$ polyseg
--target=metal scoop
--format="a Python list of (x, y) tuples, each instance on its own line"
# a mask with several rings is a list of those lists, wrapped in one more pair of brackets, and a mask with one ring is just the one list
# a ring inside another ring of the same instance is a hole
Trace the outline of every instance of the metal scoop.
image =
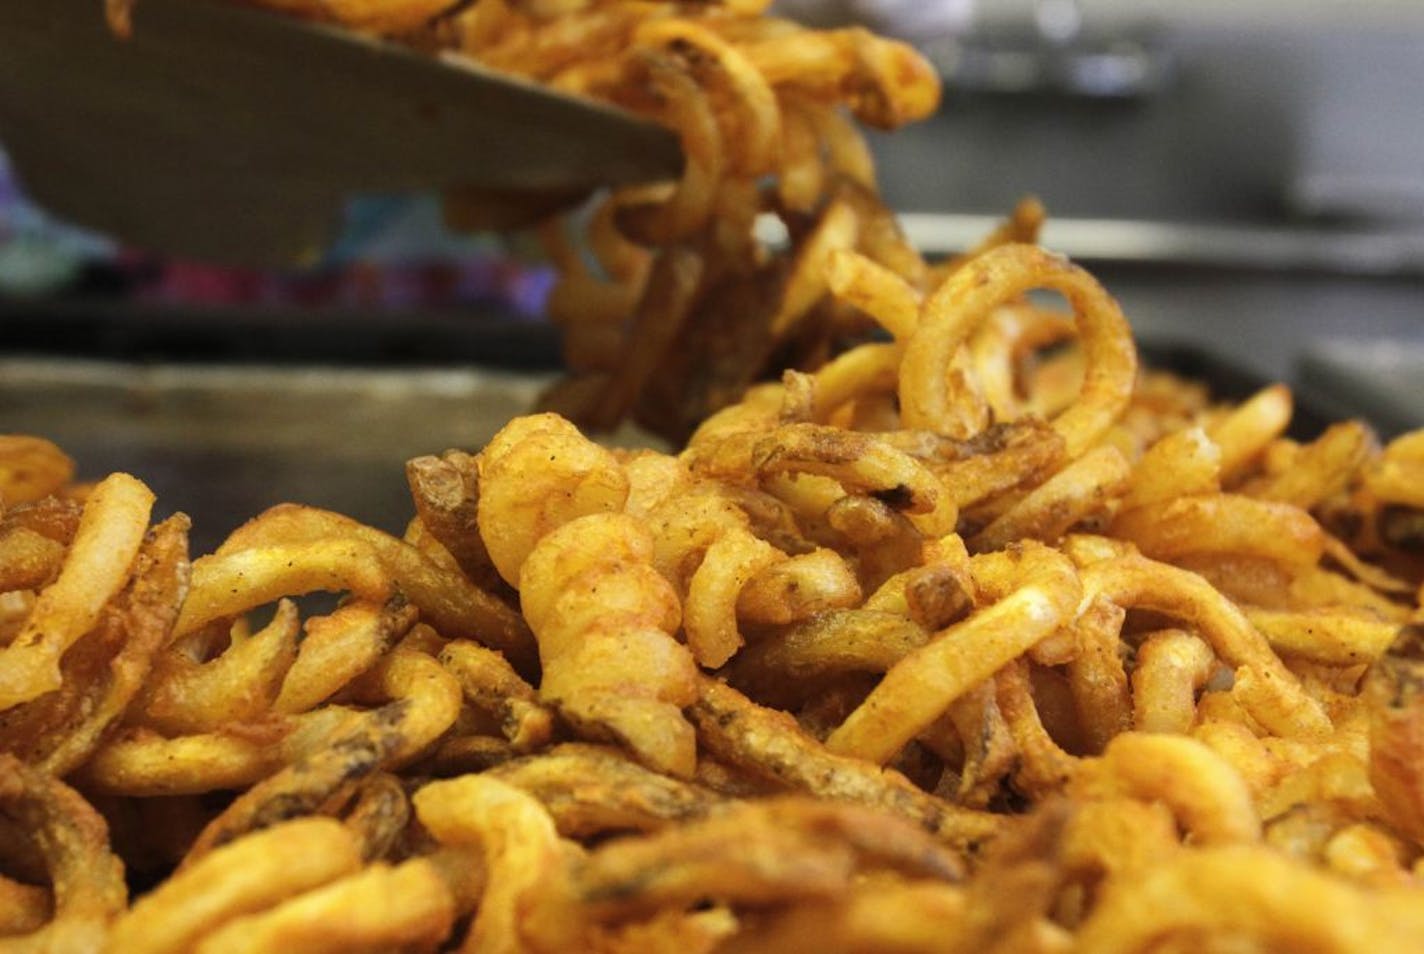
[(598, 187), (676, 176), (683, 163), (675, 136), (619, 110), (572, 98), (456, 59), (427, 56), (377, 39), (208, 0), (140, 0), (131, 40), (120, 41), (107, 29), (98, 0), (0, 0), (0, 138), (29, 194), (54, 213), (154, 251), (236, 264), (279, 265), (313, 259), (330, 242), (344, 199), (351, 194), (454, 189), (481, 203), (480, 224), (500, 228), (576, 201)]

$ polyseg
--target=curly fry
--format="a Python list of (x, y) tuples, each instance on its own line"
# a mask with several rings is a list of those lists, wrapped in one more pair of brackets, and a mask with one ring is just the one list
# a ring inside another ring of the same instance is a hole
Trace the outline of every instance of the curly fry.
[(539, 695), (577, 725), (609, 734), (629, 745), (648, 765), (682, 778), (691, 777), (695, 764), (695, 740), (679, 709), (695, 699), (695, 664), (689, 651), (671, 637), (681, 614), (671, 586), (651, 567), (652, 540), (638, 523), (625, 515), (590, 515), (571, 521), (543, 538), (522, 566), (519, 589), (525, 615), (538, 638), (543, 671)]

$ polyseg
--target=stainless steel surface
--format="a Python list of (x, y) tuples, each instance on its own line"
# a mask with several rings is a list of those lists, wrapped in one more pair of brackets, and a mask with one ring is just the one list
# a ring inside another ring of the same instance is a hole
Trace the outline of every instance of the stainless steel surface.
[(518, 204), (570, 201), (601, 185), (676, 175), (682, 162), (675, 137), (666, 130), (616, 110), (580, 101), (461, 62), (439, 60), (373, 39), (211, 0), (144, 0), (137, 7), (133, 39), (121, 42), (108, 31), (97, 0), (0, 3), (0, 135), (32, 197), (55, 213), (152, 249), (194, 257), (257, 264), (289, 263), (323, 248), (347, 193), (472, 187)]
[[(310, 366), (160, 364), (13, 358), (0, 359), (0, 432), (34, 433), (54, 440), (77, 460), (80, 479), (94, 479), (117, 469), (133, 473), (154, 488), (163, 513), (181, 510), (193, 517), (193, 552), (209, 552), (237, 525), (275, 503), (292, 502), (328, 508), (399, 535), (413, 514), (403, 468), (407, 458), (450, 448), (479, 449), (513, 416), (527, 412), (552, 376), (487, 370), (422, 368), (379, 370)], [(623, 446), (652, 446), (648, 436), (627, 428), (609, 438)]]
[(480, 448), (507, 419), (528, 409), (543, 382), (539, 377), (475, 371), (397, 372), (299, 368), (140, 364), (13, 359), (0, 360), (0, 431), (42, 434), (60, 444), (78, 461), (80, 478), (96, 478), (116, 469), (130, 472), (151, 484), (165, 513), (182, 510), (194, 518), (194, 552), (207, 552), (241, 522), (275, 503), (298, 502), (333, 509), (398, 534), (413, 513), (402, 470), (406, 458), (452, 447)]
[(1424, 427), (1424, 341), (1392, 338), (1361, 340), (1346, 338), (1325, 338), (1312, 343), (1301, 356), (1298, 374), (1301, 391), (1328, 413), (1338, 417), (1359, 416), (1371, 421), (1386, 437), (1408, 430)]
[[(1403, 276), (1424, 277), (1424, 231), (1408, 229), (1329, 229), (1305, 226), (1296, 227), (1050, 217), (1041, 237), (1044, 245), (1076, 259), (1128, 263), (1317, 273), (1327, 275)], [(906, 212), (899, 219), (912, 243), (926, 254), (939, 255), (966, 250), (996, 225), (1000, 217), (984, 215)]]
[[(1019, 95), (987, 94), (948, 83), (943, 108), (929, 121), (873, 139), (885, 194), (897, 209), (998, 214), (1024, 193), (1040, 194), (1054, 215), (1138, 220), (1273, 224), (1301, 218), (1366, 226), (1375, 221), (1424, 223), (1424, 122), (1420, 122), (1418, 89), (1424, 88), (1424, 4), (1347, 2), (1319, 3), (1098, 3), (1084, 0), (1081, 27), (1070, 43), (1025, 45)], [(1137, 54), (1144, 65), (1138, 80), (1116, 84), (1117, 98), (1088, 94), (1053, 72), (1080, 52), (1111, 51), (1120, 39), (1125, 70)], [(1002, 3), (979, 3), (975, 29), (939, 42), (944, 49), (1016, 51), (1011, 38), (1022, 35), (1028, 2)]]

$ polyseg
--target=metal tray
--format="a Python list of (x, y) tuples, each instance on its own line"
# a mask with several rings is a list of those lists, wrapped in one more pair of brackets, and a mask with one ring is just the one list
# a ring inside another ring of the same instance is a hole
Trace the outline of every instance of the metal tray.
[[(193, 551), (208, 552), (244, 520), (277, 503), (291, 501), (328, 508), (397, 534), (413, 514), (402, 467), (408, 458), (449, 448), (479, 449), (510, 417), (526, 412), (557, 372), (558, 338), (546, 325), (412, 324), (408, 320), (340, 325), (331, 317), (255, 324), (250, 316), (105, 322), (73, 315), (20, 327), (28, 353), (0, 358), (0, 431), (40, 434), (56, 441), (77, 459), (82, 479), (124, 469), (154, 487), (162, 514), (182, 510), (194, 518)], [(1221, 399), (1241, 399), (1265, 383), (1260, 377), (1188, 344), (1149, 342), (1142, 346), (1144, 362), (1207, 382)], [(1304, 438), (1318, 432), (1326, 419), (1307, 402), (1299, 402), (1293, 433)], [(655, 446), (657, 441), (630, 427), (608, 438), (621, 446)], [(78, 359), (43, 352), (88, 352)]]

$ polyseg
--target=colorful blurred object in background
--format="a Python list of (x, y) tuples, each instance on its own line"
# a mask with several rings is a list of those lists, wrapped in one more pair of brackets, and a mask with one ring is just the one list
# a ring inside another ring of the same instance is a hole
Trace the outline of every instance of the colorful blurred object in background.
[(76, 282), (90, 263), (112, 258), (115, 244), (100, 237), (57, 221), (26, 200), (4, 153), (0, 151), (0, 296), (34, 297), (60, 290)]
[(477, 305), (517, 317), (540, 316), (553, 277), (538, 261), (511, 254), (507, 245), (494, 237), (456, 235), (443, 226), (439, 199), (433, 196), (359, 197), (348, 202), (341, 236), (316, 267), (273, 271), (157, 258), (56, 219), (28, 201), (11, 166), (0, 151), (0, 298), (27, 300), (58, 297), (123, 300), (136, 305), (279, 308), (336, 308), (369, 311), (440, 309)]

